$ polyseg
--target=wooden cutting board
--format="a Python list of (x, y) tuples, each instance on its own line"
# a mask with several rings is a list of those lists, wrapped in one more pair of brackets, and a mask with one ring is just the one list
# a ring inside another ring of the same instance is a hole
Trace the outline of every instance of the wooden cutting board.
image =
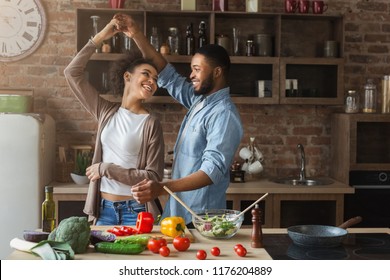
[[(152, 232), (150, 233), (149, 234), (154, 237), (162, 237), (166, 239), (168, 243), (172, 243), (173, 239), (173, 237), (165, 236), (167, 235), (162, 234), (160, 230), (160, 226), (154, 226)], [(99, 230), (106, 231), (115, 226), (91, 226), (91, 229), (94, 230)], [(189, 231), (187, 227), (186, 226), (185, 232), (185, 236), (189, 238), (191, 242), (195, 242), (195, 239), (191, 232)], [(121, 239), (119, 238), (124, 238), (127, 236), (119, 236), (116, 238)]]

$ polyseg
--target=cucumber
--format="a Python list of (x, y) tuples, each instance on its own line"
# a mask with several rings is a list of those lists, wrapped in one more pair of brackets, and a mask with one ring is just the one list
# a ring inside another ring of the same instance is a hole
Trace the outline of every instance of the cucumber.
[(151, 236), (147, 234), (135, 234), (137, 235), (133, 235), (123, 238), (117, 239), (116, 238), (115, 243), (128, 244), (140, 244), (146, 246)]
[(99, 242), (94, 245), (97, 252), (113, 254), (123, 254), (130, 255), (139, 254), (145, 250), (145, 246), (140, 244), (131, 244), (133, 243), (125, 244), (120, 243), (104, 242)]

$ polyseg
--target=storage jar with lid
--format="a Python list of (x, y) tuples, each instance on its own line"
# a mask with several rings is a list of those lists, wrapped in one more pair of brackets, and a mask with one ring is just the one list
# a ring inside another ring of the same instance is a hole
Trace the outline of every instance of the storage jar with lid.
[(364, 89), (362, 99), (362, 109), (363, 113), (374, 113), (376, 112), (377, 102), (377, 91), (376, 86), (373, 81), (373, 79), (367, 79), (367, 83), (364, 85)]
[(180, 44), (179, 43), (178, 28), (174, 27), (170, 27), (169, 30), (168, 43), (170, 50), (170, 54), (173, 55), (178, 55), (179, 53), (179, 48)]
[(390, 75), (385, 75), (382, 80), (382, 96), (381, 105), (382, 109), (381, 112), (384, 113), (390, 113)]
[(359, 111), (359, 96), (355, 90), (349, 90), (346, 97), (345, 102), (345, 113), (358, 113)]

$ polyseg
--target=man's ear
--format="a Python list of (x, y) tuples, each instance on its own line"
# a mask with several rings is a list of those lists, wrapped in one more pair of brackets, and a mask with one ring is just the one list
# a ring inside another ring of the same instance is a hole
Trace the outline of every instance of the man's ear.
[(215, 67), (214, 70), (214, 74), (215, 78), (223, 76), (222, 75), (222, 68), (220, 67)]

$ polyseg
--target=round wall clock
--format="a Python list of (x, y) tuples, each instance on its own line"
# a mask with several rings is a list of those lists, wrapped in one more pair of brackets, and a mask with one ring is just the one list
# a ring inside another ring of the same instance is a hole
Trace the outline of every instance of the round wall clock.
[(39, 47), (43, 40), (45, 33), (47, 22), (45, 12), (40, 0), (0, 0), (0, 61), (16, 61), (22, 59), (31, 54)]

